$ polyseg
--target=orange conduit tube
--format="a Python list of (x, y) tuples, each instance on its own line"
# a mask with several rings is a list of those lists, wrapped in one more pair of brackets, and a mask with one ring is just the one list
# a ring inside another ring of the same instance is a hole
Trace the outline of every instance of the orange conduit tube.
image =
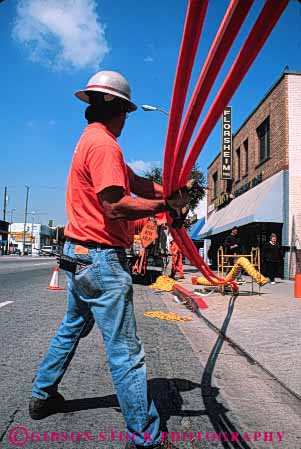
[[(208, 2), (198, 2), (190, 0), (186, 18), (176, 74), (165, 150), (163, 173), (163, 190), (166, 198), (171, 194), (173, 184), (172, 179), (178, 180), (175, 189), (185, 185), (195, 162), (203, 146), (225, 107), (243, 78), (287, 5), (288, 0), (277, 0), (276, 4), (273, 0), (267, 0), (242, 49), (239, 53), (231, 69), (205, 119), (202, 126), (197, 135), (180, 175), (180, 179), (174, 176), (174, 171), (176, 160), (176, 154), (172, 154), (175, 142), (177, 138), (189, 81), (196, 52), (200, 32), (196, 35), (187, 33), (197, 22), (193, 14), (193, 10), (206, 3), (206, 7), (202, 9), (201, 26), (203, 23)], [(199, 268), (209, 281), (213, 281), (214, 285), (229, 284), (234, 292), (238, 292), (238, 287), (234, 282), (219, 278), (214, 274), (199, 255), (187, 232), (183, 229), (171, 229), (172, 234), (181, 250), (197, 268)], [(177, 163), (184, 159), (186, 148), (182, 145), (177, 157)], [(219, 33), (226, 33), (230, 22), (225, 28), (221, 27), (215, 42), (219, 40)], [(171, 226), (171, 218), (167, 221)], [(186, 66), (187, 61), (191, 62)]]

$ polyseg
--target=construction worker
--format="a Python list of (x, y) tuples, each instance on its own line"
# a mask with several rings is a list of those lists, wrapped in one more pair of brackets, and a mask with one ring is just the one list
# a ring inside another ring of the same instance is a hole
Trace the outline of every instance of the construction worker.
[(170, 246), (170, 250), (172, 258), (172, 262), (171, 275), (172, 278), (175, 278), (177, 272), (178, 274), (178, 279), (184, 279), (183, 264), (183, 258), (182, 253), (174, 240), (172, 240)]
[[(136, 324), (133, 307), (133, 294), (132, 281), (126, 261), (125, 248), (129, 248), (133, 240), (134, 228), (132, 220), (154, 215), (158, 212), (180, 210), (188, 203), (187, 189), (175, 192), (168, 200), (163, 199), (161, 186), (151, 181), (138, 176), (125, 164), (121, 149), (117, 142), (124, 126), (127, 114), (137, 110), (136, 104), (132, 103), (130, 87), (127, 81), (121, 74), (111, 71), (100, 71), (90, 79), (86, 88), (77, 92), (76, 97), (89, 104), (84, 115), (88, 122), (75, 148), (67, 185), (66, 205), (69, 222), (64, 230), (67, 240), (64, 247), (64, 254), (86, 266), (73, 273), (66, 271), (68, 279), (67, 310), (64, 319), (51, 343), (35, 378), (29, 408), (31, 419), (41, 419), (51, 414), (64, 410), (64, 398), (58, 392), (58, 385), (71, 361), (80, 339), (88, 333), (95, 320), (102, 333), (114, 385), (130, 439), (126, 445), (126, 449), (139, 447), (174, 448), (169, 442), (161, 442), (160, 429), (160, 419), (156, 408), (147, 391), (147, 382), (143, 346), (136, 334)], [(137, 196), (130, 196), (131, 191)]]

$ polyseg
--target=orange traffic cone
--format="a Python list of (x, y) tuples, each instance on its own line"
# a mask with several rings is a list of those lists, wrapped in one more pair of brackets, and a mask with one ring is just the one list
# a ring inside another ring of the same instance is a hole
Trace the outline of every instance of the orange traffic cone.
[(294, 295), (295, 299), (300, 299), (301, 297), (301, 275), (300, 273), (295, 275), (294, 291)]
[(191, 279), (191, 281), (193, 285), (197, 285), (198, 284), (197, 280), (197, 276), (192, 276)]
[(58, 266), (55, 266), (51, 280), (51, 281), (47, 289), (54, 290), (62, 290), (61, 286), (60, 288), (59, 285), (59, 270)]

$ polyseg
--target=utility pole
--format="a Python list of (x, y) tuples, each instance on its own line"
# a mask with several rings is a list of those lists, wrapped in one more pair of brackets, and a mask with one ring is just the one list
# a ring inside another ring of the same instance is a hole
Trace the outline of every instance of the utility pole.
[(4, 200), (3, 215), (3, 221), (7, 220), (6, 219), (6, 215), (7, 201), (7, 186), (5, 186), (4, 193)]
[(30, 187), (29, 186), (25, 186), (26, 190), (26, 196), (25, 209), (24, 222), (23, 239), (23, 255), (24, 257), (25, 249), (26, 231), (27, 219), (27, 215), (28, 201), (29, 191)]
[(34, 226), (35, 216), (35, 212), (32, 212), (32, 218), (31, 235), (31, 256), (33, 256), (33, 252), (34, 244), (33, 246), (34, 234)]
[(14, 208), (7, 212), (10, 212), (10, 218), (9, 229), (8, 236), (7, 251), (8, 255), (10, 253), (9, 248), (10, 250), (10, 244), (12, 240), (12, 235), (11, 237), (12, 230), (13, 218), (13, 214), (15, 210), (16, 212), (16, 208)]

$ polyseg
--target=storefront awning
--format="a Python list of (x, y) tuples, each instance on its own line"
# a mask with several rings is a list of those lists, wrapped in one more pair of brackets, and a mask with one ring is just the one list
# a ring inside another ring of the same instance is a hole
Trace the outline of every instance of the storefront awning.
[(199, 234), (203, 227), (205, 223), (205, 217), (201, 217), (203, 218), (198, 219), (190, 228), (188, 232), (189, 235), (192, 240), (201, 240), (201, 238), (199, 236)]
[(235, 226), (239, 227), (254, 222), (268, 222), (283, 223), (283, 196), (284, 170), (274, 175), (243, 194), (232, 200), (230, 204), (223, 208), (212, 213), (199, 234), (199, 238), (203, 239), (228, 230)]

